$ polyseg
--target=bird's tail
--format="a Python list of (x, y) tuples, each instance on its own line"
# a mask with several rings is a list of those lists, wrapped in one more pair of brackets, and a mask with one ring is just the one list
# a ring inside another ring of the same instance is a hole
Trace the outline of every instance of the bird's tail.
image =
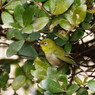
[(68, 57), (64, 57), (64, 61), (68, 63), (73, 65), (78, 66), (74, 60)]

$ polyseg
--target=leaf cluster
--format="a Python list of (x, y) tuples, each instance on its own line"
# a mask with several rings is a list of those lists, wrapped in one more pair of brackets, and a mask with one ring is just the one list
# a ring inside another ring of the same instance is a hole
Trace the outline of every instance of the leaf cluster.
[[(11, 44), (7, 43), (0, 43), (1, 44), (7, 45), (8, 47), (6, 54), (9, 57), (16, 55), (18, 56), (17, 60), (7, 59), (2, 59), (0, 63), (0, 91), (3, 90), (7, 90), (8, 87), (12, 86), (13, 89), (15, 93), (13, 94), (15, 95), (17, 90), (22, 87), (26, 90), (28, 90), (31, 86), (32, 85), (37, 84), (39, 89), (35, 90), (36, 95), (72, 95), (76, 92), (76, 95), (89, 95), (89, 90), (93, 91), (92, 92), (92, 95), (94, 95), (95, 91), (95, 79), (94, 81), (95, 76), (93, 76), (94, 73), (93, 68), (94, 66), (89, 65), (89, 61), (93, 61), (95, 64), (95, 58), (93, 52), (94, 50), (95, 52), (95, 42), (94, 44), (95, 38), (95, 0), (1, 0), (0, 3), (0, 12), (1, 16), (0, 21), (0, 38), (3, 36), (7, 40), (12, 41)], [(67, 53), (71, 54), (74, 58), (74, 59), (79, 66), (87, 67), (87, 70), (85, 71), (75, 66), (73, 66), (64, 62), (63, 66), (58, 68), (56, 67), (51, 66), (45, 57), (44, 53), (41, 49), (37, 44), (40, 40), (45, 38), (49, 38), (55, 41), (55, 43), (63, 48)], [(85, 43), (84, 42), (84, 38), (90, 35), (91, 34), (94, 36), (93, 41), (93, 45), (92, 43), (90, 48), (89, 42)], [(11, 65), (16, 65), (15, 73), (15, 77), (14, 78), (10, 78), (9, 73), (10, 75)], [(22, 66), (20, 66), (19, 62), (23, 59), (27, 61), (24, 61)], [(7, 82), (11, 79), (14, 81), (10, 84)], [(80, 73), (84, 76), (82, 80), (79, 75)], [(85, 55), (88, 59), (90, 58), (91, 60), (85, 60)], [(88, 76), (82, 74), (86, 71)], [(88, 29), (89, 33), (86, 33)], [(88, 79), (90, 78), (88, 77), (92, 78), (94, 79)], [(88, 73), (89, 72), (91, 72), (91, 74)], [(80, 43), (81, 40), (81, 45)], [(90, 50), (88, 49), (91, 48)]]

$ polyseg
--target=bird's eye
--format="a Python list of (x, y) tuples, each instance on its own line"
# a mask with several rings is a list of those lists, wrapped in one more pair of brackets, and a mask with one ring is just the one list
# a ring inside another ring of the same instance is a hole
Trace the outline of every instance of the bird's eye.
[(48, 45), (48, 43), (46, 42), (44, 42), (44, 45)]

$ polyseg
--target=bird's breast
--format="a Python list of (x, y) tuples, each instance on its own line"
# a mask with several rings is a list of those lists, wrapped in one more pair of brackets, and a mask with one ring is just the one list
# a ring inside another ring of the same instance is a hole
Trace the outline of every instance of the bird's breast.
[(51, 54), (46, 54), (46, 57), (50, 64), (54, 66), (60, 66), (62, 62), (61, 60), (56, 57), (53, 53), (49, 53)]

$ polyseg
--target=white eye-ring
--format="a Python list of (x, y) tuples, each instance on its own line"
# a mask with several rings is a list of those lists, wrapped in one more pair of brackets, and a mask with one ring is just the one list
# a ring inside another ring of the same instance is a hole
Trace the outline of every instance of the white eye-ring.
[(44, 45), (48, 45), (48, 43), (46, 42), (44, 42)]

